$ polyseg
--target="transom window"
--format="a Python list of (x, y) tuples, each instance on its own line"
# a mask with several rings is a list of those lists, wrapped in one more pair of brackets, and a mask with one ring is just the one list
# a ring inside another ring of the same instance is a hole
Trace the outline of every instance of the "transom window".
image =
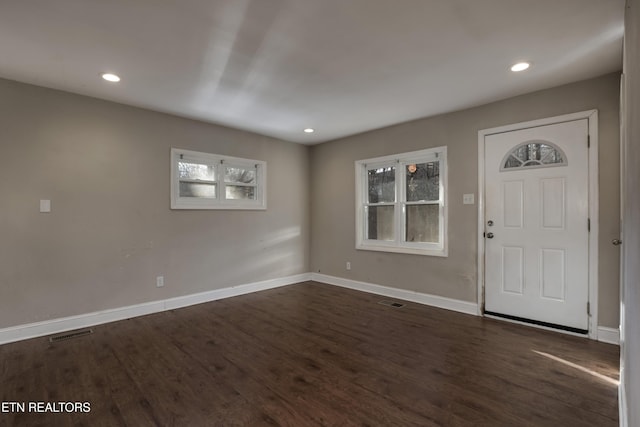
[(501, 164), (501, 171), (518, 168), (535, 168), (544, 167), (563, 166), (567, 165), (567, 160), (566, 156), (562, 150), (554, 144), (549, 141), (528, 141), (519, 145), (506, 155)]
[(356, 195), (357, 199), (356, 214), (356, 248), (360, 249), (442, 256), (446, 256), (446, 147), (436, 148), (378, 158), (357, 161), (355, 165), (356, 169)]
[(172, 148), (171, 153), (171, 209), (266, 209), (266, 196), (265, 192), (266, 172), (266, 162), (199, 152)]

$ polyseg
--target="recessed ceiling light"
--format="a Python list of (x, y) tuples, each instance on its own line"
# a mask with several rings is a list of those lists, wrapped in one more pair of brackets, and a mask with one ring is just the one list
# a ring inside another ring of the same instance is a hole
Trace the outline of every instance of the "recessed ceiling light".
[(516, 72), (524, 71), (530, 67), (530, 63), (526, 62), (515, 63), (511, 68), (511, 71)]
[(104, 73), (103, 75), (102, 73), (102, 78), (107, 81), (112, 82), (118, 82), (120, 81), (120, 77), (117, 75), (110, 73)]
[(305, 133), (313, 133), (315, 130), (312, 128), (307, 128), (303, 130)]

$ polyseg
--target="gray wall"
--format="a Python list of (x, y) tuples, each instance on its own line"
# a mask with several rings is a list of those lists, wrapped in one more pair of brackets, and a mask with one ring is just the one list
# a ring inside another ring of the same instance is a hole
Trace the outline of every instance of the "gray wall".
[[(0, 328), (134, 304), (301, 273), (309, 272), (309, 148), (245, 132), (43, 88), (0, 80), (0, 201)], [(188, 149), (262, 160), (268, 163), (268, 210), (262, 211), (170, 211), (169, 154), (172, 146)], [(52, 213), (39, 213), (39, 199), (52, 199)], [(155, 288), (155, 277), (165, 275), (165, 288)]]
[(636, 0), (627, 0), (625, 19), (625, 38), (624, 61), (626, 109), (623, 118), (623, 125), (625, 129), (623, 181), (624, 185), (624, 223), (622, 240), (624, 281), (622, 285), (623, 289), (624, 324), (621, 328), (623, 332), (621, 347), (622, 389), (627, 405), (628, 427), (640, 427), (640, 354), (640, 198), (639, 194), (640, 182), (640, 102), (640, 2)]
[[(619, 235), (618, 74), (611, 75), (518, 97), (471, 109), (407, 123), (308, 148), (237, 130), (0, 79), (0, 196), (4, 203), (0, 213), (0, 328), (178, 296), (310, 271), (469, 301), (476, 301), (477, 205), (462, 205), (462, 193), (477, 193), (477, 132), (481, 129), (595, 108), (600, 111), (600, 325), (617, 327), (619, 307), (619, 252), (608, 242)], [(354, 160), (442, 145), (448, 145), (449, 167), (449, 257), (443, 258), (355, 250)], [(169, 150), (171, 146), (268, 161), (268, 211), (170, 211), (169, 206)], [(38, 213), (38, 199), (52, 199), (52, 214)], [(165, 275), (165, 288), (155, 288), (155, 276)], [(345, 270), (345, 261), (352, 261), (352, 271)]]
[[(478, 130), (591, 109), (599, 109), (600, 176), (599, 325), (619, 327), (619, 251), (609, 243), (619, 234), (619, 73), (590, 80), (525, 95), (462, 111), (419, 120), (358, 135), (312, 147), (311, 156), (312, 171), (311, 184), (312, 224), (311, 265), (312, 271), (345, 278), (473, 302), (477, 301), (477, 205), (462, 205), (463, 193), (478, 193)], [(449, 212), (448, 238), (450, 255), (446, 258), (355, 250), (354, 161), (442, 145), (448, 146)], [(347, 272), (344, 265), (349, 260), (353, 269)]]

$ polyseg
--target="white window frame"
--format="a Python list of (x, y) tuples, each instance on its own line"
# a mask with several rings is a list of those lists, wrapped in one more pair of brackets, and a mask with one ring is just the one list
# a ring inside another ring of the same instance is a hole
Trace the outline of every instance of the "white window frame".
[[(447, 227), (447, 191), (448, 187), (447, 176), (447, 146), (443, 146), (417, 151), (355, 161), (356, 198), (356, 249), (444, 257), (448, 256)], [(367, 171), (373, 167), (388, 167), (395, 166), (395, 189), (396, 199), (394, 203), (394, 213), (395, 241), (388, 241), (366, 239), (366, 208), (368, 204), (368, 186)], [(406, 176), (405, 169), (409, 164), (440, 161), (440, 197), (438, 201), (425, 203), (421, 202), (406, 202)], [(405, 242), (405, 231), (406, 223), (405, 210), (407, 204), (439, 204), (439, 243), (417, 242)]]
[[(266, 162), (262, 161), (207, 153), (187, 150), (176, 148), (171, 148), (171, 209), (232, 210), (263, 210), (267, 209), (266, 196)], [(216, 198), (181, 197), (179, 190), (180, 179), (178, 171), (178, 164), (181, 160), (185, 160), (200, 164), (215, 166), (215, 181), (201, 181), (203, 182), (216, 183)], [(226, 185), (244, 185), (233, 183), (225, 183), (224, 172), (226, 166), (256, 168), (256, 185), (248, 184), (255, 188), (256, 196), (255, 200), (244, 200), (226, 199)]]

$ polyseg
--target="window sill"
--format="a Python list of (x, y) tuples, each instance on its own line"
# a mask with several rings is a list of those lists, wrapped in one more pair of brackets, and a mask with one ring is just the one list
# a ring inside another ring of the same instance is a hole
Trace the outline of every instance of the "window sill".
[(170, 208), (173, 210), (267, 210), (266, 204), (257, 204), (227, 203), (218, 203), (214, 204), (208, 203), (198, 203), (196, 200), (190, 203), (186, 202), (173, 203)]
[(448, 257), (447, 249), (427, 249), (411, 247), (395, 246), (380, 245), (366, 244), (356, 244), (356, 250), (362, 250), (383, 252), (398, 253), (417, 255), (429, 256), (444, 257)]

